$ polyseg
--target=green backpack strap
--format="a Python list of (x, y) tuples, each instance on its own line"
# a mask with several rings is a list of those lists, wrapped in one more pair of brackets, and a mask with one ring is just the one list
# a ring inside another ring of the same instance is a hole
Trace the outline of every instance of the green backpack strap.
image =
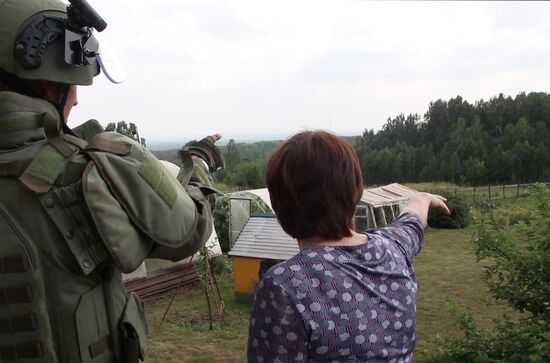
[(183, 166), (180, 170), (177, 176), (177, 180), (184, 186), (187, 186), (193, 174), (194, 165), (190, 151), (185, 150), (180, 152), (182, 158)]
[(65, 156), (58, 152), (55, 148), (50, 145), (46, 145), (42, 150), (32, 161), (19, 178), (20, 182), (22, 183), (31, 190), (37, 193), (44, 193), (50, 190), (51, 187), (57, 178), (64, 170), (68, 160)]
[[(41, 121), (47, 138), (48, 143), (29, 164), (19, 177), (20, 182), (33, 191), (37, 193), (47, 193), (58, 177), (65, 169), (70, 159), (80, 150), (87, 147), (87, 142), (71, 135), (63, 134), (59, 128), (60, 120), (51, 112), (47, 112), (42, 115)], [(4, 167), (7, 173), (13, 173), (22, 165), (12, 165)]]

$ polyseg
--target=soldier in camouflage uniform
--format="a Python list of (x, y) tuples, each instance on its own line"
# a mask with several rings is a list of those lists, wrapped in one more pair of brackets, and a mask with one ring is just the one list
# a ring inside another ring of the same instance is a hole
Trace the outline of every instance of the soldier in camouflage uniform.
[(207, 137), (182, 149), (183, 167), (177, 179), (170, 176), (153, 155), (135, 141), (113, 132), (103, 132), (96, 121), (90, 121), (75, 131), (68, 128), (65, 121), (76, 100), (76, 85), (90, 85), (101, 69), (100, 49), (91, 30), (102, 27), (102, 20), (85, 2), (72, 0), (72, 8), (57, 0), (0, 0), (0, 362), (136, 362), (144, 359), (147, 328), (142, 304), (134, 294), (125, 295), (120, 272), (130, 272), (139, 266), (146, 257), (163, 258), (175, 261), (190, 256), (203, 245), (211, 233), (213, 198), (209, 173), (223, 166), (223, 160), (214, 144), (216, 137)]

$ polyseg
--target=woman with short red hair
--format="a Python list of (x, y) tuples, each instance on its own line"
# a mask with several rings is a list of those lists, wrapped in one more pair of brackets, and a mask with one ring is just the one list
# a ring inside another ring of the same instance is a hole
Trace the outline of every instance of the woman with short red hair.
[(266, 179), (273, 208), (283, 229), (298, 241), (300, 252), (292, 258), (271, 268), (258, 285), (251, 317), (248, 347), (248, 362), (328, 361), (411, 362), (415, 344), (416, 282), (412, 261), (421, 248), (429, 208), (434, 207), (449, 213), (443, 197), (426, 193), (419, 193), (410, 198), (408, 206), (390, 227), (358, 233), (353, 230), (354, 212), (363, 192), (363, 184), (359, 162), (353, 147), (343, 138), (323, 131), (306, 131), (293, 136), (274, 151), (268, 163)]

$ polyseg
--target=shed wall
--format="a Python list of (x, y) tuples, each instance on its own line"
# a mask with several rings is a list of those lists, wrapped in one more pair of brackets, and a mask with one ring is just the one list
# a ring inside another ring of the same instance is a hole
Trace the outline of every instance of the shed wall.
[(257, 258), (235, 256), (233, 257), (234, 287), (235, 295), (238, 300), (250, 300), (254, 295), (256, 287), (259, 281), (258, 275), (261, 259)]

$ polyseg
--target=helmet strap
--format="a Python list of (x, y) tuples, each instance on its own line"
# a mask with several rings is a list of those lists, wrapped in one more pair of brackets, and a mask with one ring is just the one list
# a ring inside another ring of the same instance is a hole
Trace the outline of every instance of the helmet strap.
[(64, 111), (65, 105), (67, 101), (68, 96), (70, 87), (70, 85), (66, 84), (61, 84), (61, 94), (58, 101), (57, 102), (51, 101), (54, 105), (59, 114), (60, 118), (61, 118), (62, 124), (66, 124), (66, 121), (64, 115)]
[(71, 85), (67, 84), (62, 84), (62, 93), (60, 101), (56, 103), (53, 103), (57, 110), (61, 119), (61, 129), (64, 133), (76, 136), (74, 133), (67, 124), (67, 123), (64, 116), (64, 111), (65, 105), (67, 101), (68, 96)]

